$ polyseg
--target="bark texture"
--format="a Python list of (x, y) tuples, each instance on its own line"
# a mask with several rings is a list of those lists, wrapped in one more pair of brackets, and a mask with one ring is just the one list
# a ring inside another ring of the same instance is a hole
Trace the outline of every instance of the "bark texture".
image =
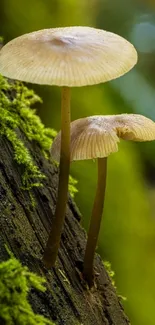
[(80, 215), (78, 210), (72, 199), (69, 197), (65, 222), (57, 263), (54, 269), (48, 270), (44, 267), (41, 261), (43, 252), (48, 236), (49, 231), (52, 226), (52, 219), (56, 203), (56, 192), (58, 181), (58, 170), (56, 166), (44, 158), (37, 143), (28, 141), (24, 134), (17, 130), (18, 133), (31, 153), (36, 163), (46, 176), (46, 178), (43, 182), (43, 186), (32, 190), (36, 205), (33, 209), (30, 194), (22, 189), (21, 176), (21, 167), (17, 164), (13, 158), (13, 148), (9, 141), (3, 136), (0, 137), (0, 261), (6, 260), (8, 256), (4, 246), (6, 244), (18, 259), (32, 271), (47, 278), (47, 289), (45, 293), (39, 292), (35, 290), (31, 290), (30, 299), (34, 311), (43, 315), (52, 320), (57, 324), (72, 325), (127, 325), (129, 322), (125, 314), (109, 277), (105, 270), (100, 257), (96, 255), (95, 262), (95, 266), (97, 274), (95, 289), (87, 290), (85, 284), (82, 279), (80, 269), (84, 254), (84, 250), (86, 245), (86, 235), (80, 224)]

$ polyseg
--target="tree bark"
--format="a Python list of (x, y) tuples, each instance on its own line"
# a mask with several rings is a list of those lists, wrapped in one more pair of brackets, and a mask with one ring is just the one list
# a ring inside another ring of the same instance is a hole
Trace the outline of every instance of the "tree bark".
[(95, 268), (98, 275), (95, 283), (95, 287), (90, 290), (87, 289), (81, 275), (80, 269), (83, 259), (86, 242), (86, 234), (80, 224), (80, 214), (73, 200), (69, 197), (64, 227), (56, 266), (48, 271), (43, 265), (41, 260), (44, 248), (47, 241), (49, 231), (52, 226), (52, 219), (56, 203), (56, 199), (58, 180), (58, 169), (54, 164), (43, 157), (39, 145), (35, 142), (29, 142), (24, 134), (18, 128), (17, 132), (23, 140), (26, 147), (30, 150), (35, 162), (46, 176), (46, 178), (43, 182), (43, 187), (39, 187), (32, 190), (36, 204), (33, 208), (32, 201), (28, 191), (22, 189), (21, 175), (22, 167), (17, 164), (13, 157), (13, 149), (11, 144), (4, 136), (0, 136), (0, 261), (6, 260), (9, 257), (4, 247), (5, 243), (17, 258), (32, 271), (39, 275), (44, 276), (47, 280), (47, 289), (45, 293), (32, 289), (29, 298), (34, 311), (47, 317), (55, 322), (55, 324), (74, 325), (102, 325), (127, 325), (129, 322), (124, 312), (110, 279), (103, 266), (100, 256), (96, 255), (95, 262)]

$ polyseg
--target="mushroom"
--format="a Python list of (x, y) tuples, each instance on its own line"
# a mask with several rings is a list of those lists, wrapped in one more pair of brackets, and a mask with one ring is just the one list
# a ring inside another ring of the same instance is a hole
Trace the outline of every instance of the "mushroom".
[(52, 229), (48, 239), (43, 258), (44, 263), (48, 267), (54, 266), (58, 251), (65, 214), (66, 209), (68, 186), (70, 155), (70, 87), (77, 87), (101, 83), (119, 77), (129, 71), (137, 63), (137, 53), (133, 45), (121, 37), (113, 33), (89, 27), (70, 27), (47, 29), (26, 34), (11, 41), (2, 48), (0, 52), (0, 73), (9, 78), (15, 79), (32, 83), (62, 86), (61, 109), (61, 137), (60, 172), (59, 176), (58, 195), (54, 219), (52, 222)]
[[(105, 192), (106, 182), (107, 158), (111, 153), (118, 151), (118, 143), (120, 139), (136, 141), (148, 141), (155, 140), (155, 123), (151, 120), (141, 115), (135, 114), (120, 114), (122, 115), (94, 116), (83, 118), (76, 120), (71, 123), (71, 161), (97, 158), (98, 162), (98, 177), (96, 193), (90, 223), (84, 259), (83, 270), (84, 277), (87, 281), (90, 287), (93, 285), (93, 263), (100, 227), (103, 210)], [(51, 150), (52, 157), (59, 162), (61, 137), (61, 132), (59, 132), (54, 141)]]

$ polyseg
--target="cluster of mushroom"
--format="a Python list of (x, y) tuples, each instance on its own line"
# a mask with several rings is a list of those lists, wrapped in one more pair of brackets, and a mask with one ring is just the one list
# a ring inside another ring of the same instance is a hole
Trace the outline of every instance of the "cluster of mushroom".
[(101, 30), (89, 27), (77, 27), (71, 27), (47, 29), (23, 35), (13, 40), (4, 46), (0, 52), (0, 73), (9, 78), (15, 79), (28, 82), (50, 85), (62, 86), (61, 111), (61, 130), (54, 141), (51, 151), (52, 157), (60, 162), (58, 192), (55, 215), (52, 221), (52, 226), (44, 253), (43, 259), (44, 263), (48, 268), (54, 266), (58, 252), (65, 215), (68, 189), (68, 183), (70, 162), (74, 160), (93, 159), (98, 158), (98, 182), (90, 224), (84, 259), (83, 274), (90, 287), (93, 285), (93, 263), (103, 209), (106, 181), (107, 157), (112, 153), (118, 151), (118, 146), (119, 138), (136, 141), (146, 141), (155, 140), (155, 125), (153, 121), (140, 115), (132, 114), (126, 114), (110, 116), (93, 116), (76, 120), (70, 124), (70, 97), (71, 87), (77, 87), (96, 84), (117, 78), (129, 71), (137, 63), (137, 53), (133, 45), (121, 37), (115, 34)]

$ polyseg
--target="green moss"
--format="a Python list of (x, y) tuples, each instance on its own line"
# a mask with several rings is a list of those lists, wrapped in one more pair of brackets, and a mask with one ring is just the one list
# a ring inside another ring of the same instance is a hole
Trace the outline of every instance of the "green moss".
[(20, 325), (45, 325), (47, 324), (52, 325), (53, 323), (47, 319), (42, 316), (38, 315), (34, 313), (28, 300), (28, 295), (30, 291), (31, 287), (33, 287), (40, 291), (44, 291), (46, 290), (44, 286), (45, 280), (38, 276), (33, 273), (29, 272), (28, 267), (22, 266), (20, 262), (11, 255), (11, 258), (4, 262), (0, 263), (0, 322), (6, 325), (15, 325), (13, 324)]
[[(0, 135), (4, 135), (11, 143), (13, 147), (14, 151), (14, 158), (17, 163), (22, 166), (23, 173), (21, 174), (22, 179), (23, 189), (28, 190), (32, 189), (34, 187), (43, 185), (41, 181), (46, 177), (39, 169), (35, 163), (29, 151), (26, 147), (23, 141), (20, 137), (18, 130), (19, 129), (23, 132), (29, 141), (36, 141), (39, 145), (41, 149), (44, 156), (48, 158), (49, 154), (49, 150), (51, 146), (53, 138), (55, 137), (56, 133), (53, 129), (47, 128), (43, 125), (39, 117), (35, 114), (35, 110), (30, 107), (38, 102), (41, 102), (41, 99), (33, 92), (35, 91), (29, 89), (20, 82), (8, 82), (4, 77), (0, 76)], [(73, 197), (77, 191), (75, 187), (76, 181), (70, 177), (70, 182), (69, 189)]]
[(106, 261), (103, 262), (105, 268), (107, 272), (110, 277), (112, 283), (115, 288), (116, 289), (114, 277), (115, 276), (115, 272), (112, 270), (110, 262)]
[[(56, 133), (54, 130), (46, 129), (42, 123), (37, 115), (35, 115), (35, 110), (30, 109), (31, 105), (41, 100), (33, 91), (28, 89), (19, 82), (12, 83), (8, 83), (6, 79), (0, 76), (0, 134), (6, 136), (11, 143), (13, 147), (14, 151), (14, 158), (19, 165), (23, 166), (23, 170), (22, 179), (23, 188), (30, 190), (32, 187), (41, 185), (41, 180), (46, 177), (39, 169), (35, 164), (31, 155), (29, 151), (20, 137), (17, 132), (18, 128), (23, 131), (26, 136), (30, 141), (34, 140), (38, 142), (43, 153), (43, 154), (47, 156), (47, 153), (51, 145), (52, 140)], [(14, 94), (14, 98), (11, 98), (12, 93)]]
[(76, 187), (77, 183), (77, 179), (76, 181), (71, 175), (69, 178), (69, 191), (73, 199), (75, 195), (78, 191)]
[(116, 291), (118, 296), (120, 299), (120, 300), (125, 301), (127, 300), (127, 298), (119, 294), (118, 293), (118, 292), (115, 282), (114, 278), (115, 274), (116, 273), (112, 270), (110, 262), (106, 261), (103, 262), (105, 268), (107, 272), (110, 277), (112, 284), (114, 287)]

